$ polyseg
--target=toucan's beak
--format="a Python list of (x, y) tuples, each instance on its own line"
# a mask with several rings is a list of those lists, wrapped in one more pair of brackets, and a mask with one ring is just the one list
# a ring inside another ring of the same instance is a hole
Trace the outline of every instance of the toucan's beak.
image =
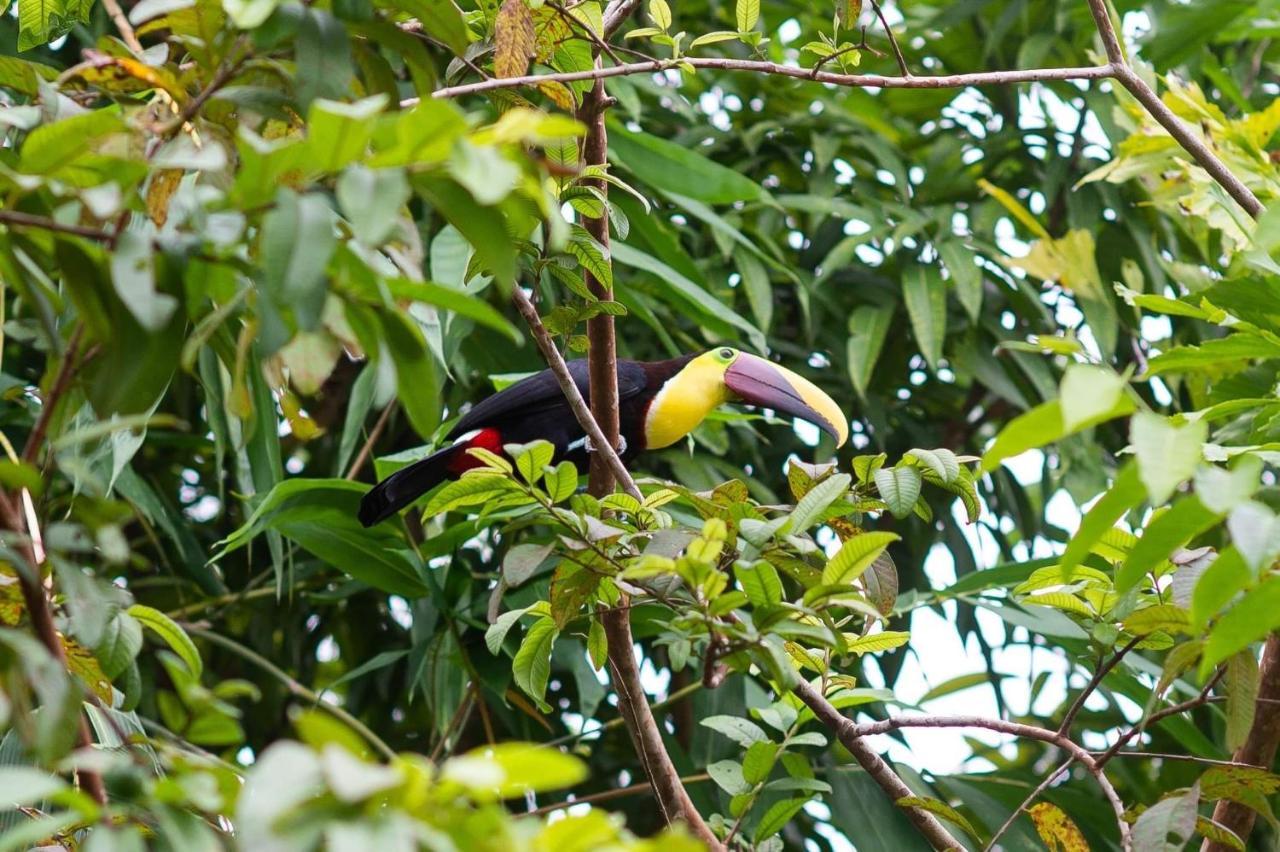
[(772, 409), (780, 413), (809, 421), (833, 437), (840, 447), (848, 438), (848, 423), (836, 402), (815, 385), (799, 375), (765, 359), (742, 352), (727, 368), (724, 377), (726, 387), (748, 404)]

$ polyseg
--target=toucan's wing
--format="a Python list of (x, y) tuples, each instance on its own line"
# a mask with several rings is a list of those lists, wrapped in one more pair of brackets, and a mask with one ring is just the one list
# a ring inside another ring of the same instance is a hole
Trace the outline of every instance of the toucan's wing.
[[(521, 380), (474, 405), (451, 430), (448, 438), (453, 438), (476, 429), (494, 425), (500, 421), (544, 411), (550, 408), (563, 407), (568, 411), (567, 402), (551, 369), (547, 369)], [(625, 400), (642, 392), (648, 383), (642, 365), (632, 361), (618, 361), (619, 400)], [(576, 359), (566, 363), (580, 392), (588, 399), (588, 365), (586, 359)]]

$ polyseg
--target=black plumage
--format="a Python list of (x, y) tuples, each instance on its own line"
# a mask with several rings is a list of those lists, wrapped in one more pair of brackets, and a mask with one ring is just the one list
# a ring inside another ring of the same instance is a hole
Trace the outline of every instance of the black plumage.
[[(457, 477), (474, 463), (466, 450), (477, 445), (500, 453), (502, 445), (529, 442), (540, 439), (550, 441), (556, 449), (555, 461), (569, 460), (581, 470), (587, 466), (589, 457), (584, 445), (585, 432), (578, 423), (553, 373), (548, 369), (520, 381), (477, 403), (456, 423), (446, 437), (453, 443), (389, 476), (373, 488), (361, 501), (359, 520), (366, 526), (373, 525), (402, 509), (446, 479)], [(620, 359), (617, 363), (620, 433), (626, 444), (623, 459), (628, 460), (645, 449), (645, 419), (648, 407), (664, 383), (696, 356), (688, 355), (660, 362), (640, 362)], [(589, 402), (588, 364), (585, 358), (568, 362), (569, 371), (578, 389)]]

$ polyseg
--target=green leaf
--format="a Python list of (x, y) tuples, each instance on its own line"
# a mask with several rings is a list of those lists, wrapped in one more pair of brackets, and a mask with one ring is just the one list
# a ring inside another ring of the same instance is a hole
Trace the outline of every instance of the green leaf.
[(1126, 385), (1124, 378), (1110, 369), (1084, 364), (1072, 364), (1066, 370), (1060, 388), (1060, 394), (1063, 429), (1069, 434), (1087, 423), (1097, 422), (1098, 418), (1104, 417), (1118, 405)]
[(927, 811), (941, 817), (958, 826), (969, 835), (979, 841), (981, 838), (971, 823), (953, 807), (938, 799), (929, 797), (910, 796), (900, 798), (894, 803), (901, 808), (911, 807)]
[(713, 782), (731, 795), (742, 795), (749, 792), (751, 788), (744, 778), (741, 764), (732, 760), (721, 760), (708, 765), (706, 769)]
[(715, 31), (696, 37), (689, 45), (690, 50), (703, 45), (710, 44), (738, 39), (738, 33), (733, 31)]
[(904, 455), (904, 461), (917, 463), (931, 471), (945, 484), (949, 484), (957, 480), (961, 473), (961, 468), (959, 460), (951, 450), (942, 448), (931, 450), (913, 448)]
[(1172, 604), (1156, 604), (1136, 611), (1126, 618), (1123, 623), (1125, 630), (1136, 635), (1146, 635), (1159, 631), (1168, 633), (1189, 632), (1189, 616), (1185, 610)]
[(432, 516), (484, 503), (498, 495), (511, 491), (513, 485), (503, 476), (496, 476), (486, 472), (481, 474), (470, 473), (453, 482), (447, 484), (433, 496), (424, 509), (424, 515)]
[(69, 785), (56, 775), (32, 767), (20, 766), (0, 766), (0, 801), (6, 811), (18, 806), (30, 806), (37, 805), (43, 800), (69, 789)]
[(1253, 726), (1259, 687), (1259, 668), (1257, 659), (1251, 651), (1244, 651), (1233, 655), (1227, 660), (1225, 682), (1227, 696), (1226, 711), (1226, 748), (1233, 753), (1243, 745)]
[[(1248, 591), (1240, 601), (1219, 618), (1209, 633), (1200, 667), (1201, 676), (1205, 677), (1221, 662), (1266, 636), (1280, 625), (1280, 577), (1270, 577), (1256, 588)], [(1201, 585), (1209, 580), (1210, 574), (1201, 579)], [(1219, 562), (1225, 558), (1225, 553)]]
[(781, 602), (783, 597), (783, 586), (777, 571), (769, 562), (761, 560), (751, 564), (737, 562), (734, 567), (735, 577), (752, 604), (758, 607), (775, 605)]
[(1208, 436), (1208, 424), (1199, 420), (1179, 425), (1167, 418), (1146, 411), (1137, 413), (1132, 419), (1130, 437), (1137, 458), (1140, 477), (1154, 506), (1166, 502), (1180, 484), (1192, 476), (1202, 457), (1202, 447)]
[(827, 563), (823, 570), (821, 582), (825, 585), (850, 585), (860, 577), (892, 542), (900, 540), (900, 536), (890, 532), (867, 532), (852, 537), (845, 541), (838, 552)]
[(938, 247), (939, 253), (955, 285), (957, 298), (972, 321), (976, 322), (980, 318), (983, 296), (983, 277), (981, 269), (975, 262), (977, 257), (963, 242), (955, 239), (943, 241)]
[(633, 132), (612, 121), (608, 129), (610, 160), (617, 163), (654, 188), (673, 192), (713, 204), (729, 204), (740, 201), (751, 202), (769, 201), (768, 193), (740, 172), (717, 163), (692, 149), (650, 134)]
[(336, 184), (336, 194), (341, 210), (350, 223), (354, 237), (365, 245), (372, 247), (380, 246), (391, 237), (412, 193), (403, 169), (394, 168), (371, 169), (357, 164), (345, 169)]
[(182, 660), (192, 675), (198, 680), (203, 672), (203, 663), (195, 644), (183, 629), (167, 615), (151, 607), (140, 604), (133, 604), (126, 612), (144, 627), (152, 631), (164, 641)]
[(809, 798), (793, 798), (774, 802), (761, 818), (753, 834), (753, 843), (759, 844), (781, 831), (791, 820), (808, 802)]
[(280, 482), (266, 496), (243, 526), (222, 541), (215, 560), (243, 547), (259, 535), (273, 530), (296, 542), (309, 552), (355, 578), (385, 591), (417, 598), (427, 592), (419, 572), (419, 564), (401, 534), (391, 525), (379, 525), (365, 530), (356, 519), (360, 498), (368, 491), (367, 485), (340, 479), (291, 479)]
[(1211, 465), (1202, 466), (1196, 473), (1194, 478), (1195, 492), (1205, 506), (1218, 514), (1226, 514), (1247, 501), (1261, 485), (1262, 459), (1253, 455), (1246, 455), (1238, 458), (1234, 467), (1229, 470)]
[(754, 253), (739, 246), (734, 249), (734, 260), (741, 278), (742, 285), (757, 326), (762, 330), (767, 332), (772, 322), (774, 299), (769, 275), (764, 265)]
[(745, 748), (749, 748), (755, 743), (768, 741), (765, 731), (749, 720), (734, 716), (716, 715), (701, 719), (700, 724), (726, 736)]
[(816, 523), (828, 507), (847, 492), (853, 480), (848, 474), (834, 474), (814, 486), (796, 505), (789, 517), (788, 532), (792, 534), (803, 533)]
[(613, 276), (609, 251), (581, 226), (574, 225), (566, 249), (582, 266), (589, 273), (607, 289), (611, 289), (613, 285)]
[(1126, 462), (1119, 472), (1112, 486), (1090, 509), (1083, 519), (1063, 554), (1060, 564), (1064, 575), (1069, 576), (1070, 569), (1079, 564), (1087, 557), (1096, 542), (1108, 531), (1112, 529), (1122, 516), (1141, 500), (1145, 493), (1139, 478), (1136, 462)]
[(471, 38), (464, 16), (453, 0), (376, 0), (377, 4), (393, 12), (404, 12), (421, 23), (425, 32), (444, 44), (456, 55), (461, 56), (465, 54)]
[(774, 765), (779, 748), (778, 744), (770, 741), (762, 741), (754, 743), (748, 747), (743, 760), (743, 777), (746, 782), (753, 785), (761, 783), (768, 777)]
[(1006, 459), (1014, 457), (1028, 450), (1039, 448), (1102, 422), (1132, 413), (1135, 404), (1126, 396), (1122, 396), (1114, 408), (1076, 426), (1070, 430), (1065, 428), (1060, 400), (1054, 399), (1033, 408), (1006, 424), (983, 456), (981, 467), (982, 472), (990, 472)]
[(905, 518), (911, 514), (916, 503), (920, 496), (923, 479), (918, 469), (909, 465), (899, 465), (893, 468), (877, 470), (874, 475), (877, 490), (893, 515), (898, 518)]
[(960, 675), (947, 680), (930, 689), (918, 700), (917, 704), (923, 704), (928, 701), (947, 695), (977, 686), (991, 684), (992, 680), (986, 672), (976, 672), (970, 674)]
[(936, 268), (928, 266), (913, 266), (904, 272), (902, 282), (904, 301), (917, 343), (929, 366), (936, 371), (942, 355), (942, 346), (946, 333), (947, 322), (946, 309), (946, 286)]
[(665, 0), (649, 0), (648, 5), (648, 14), (658, 28), (664, 31), (668, 30), (672, 23), (671, 11)]
[(548, 617), (543, 617), (531, 625), (513, 661), (513, 676), (517, 685), (537, 703), (544, 713), (551, 712), (551, 706), (545, 702), (544, 697), (550, 673), (550, 658), (552, 649), (560, 631), (554, 620)]
[[(277, 194), (274, 207), (264, 216), (260, 241), (261, 285), (280, 316), (292, 317), (301, 330), (314, 330), (319, 326), (327, 295), (326, 268), (336, 244), (333, 213), (324, 197), (318, 193), (300, 195), (286, 188)], [(288, 342), (292, 335), (277, 319), (274, 323), (265, 323), (261, 341), (265, 354), (271, 354)]]
[(457, 782), (470, 789), (487, 792), (492, 791), (500, 798), (516, 798), (532, 793), (556, 790), (573, 786), (586, 779), (588, 772), (587, 765), (578, 758), (542, 744), (514, 742), (505, 742), (494, 745), (481, 747), (445, 761), (440, 770), (443, 778)]
[(431, 435), (440, 423), (442, 412), (442, 402), (436, 361), (429, 351), (422, 329), (417, 322), (405, 313), (398, 311), (383, 311), (378, 313), (382, 332), (382, 341), (395, 367), (397, 398), (414, 428), (424, 438)]
[(847, 641), (846, 646), (849, 652), (858, 654), (877, 653), (900, 647), (908, 642), (910, 638), (910, 633), (901, 631), (883, 631)]
[(1134, 848), (1149, 852), (1181, 852), (1193, 836), (1196, 823), (1199, 800), (1199, 788), (1197, 783), (1188, 793), (1167, 797), (1144, 811), (1132, 828), (1132, 840)]
[(735, 21), (739, 33), (747, 32), (754, 29), (759, 18), (760, 12), (760, 0), (736, 0), (735, 9)]
[(546, 473), (545, 488), (553, 503), (559, 503), (569, 498), (576, 492), (579, 482), (578, 472), (571, 462), (563, 461), (552, 470)]
[(736, 313), (727, 309), (725, 305), (693, 281), (658, 259), (625, 243), (614, 243), (611, 248), (612, 258), (615, 262), (651, 273), (656, 277), (659, 290), (665, 300), (677, 310), (689, 310), (694, 321), (708, 326), (717, 325), (725, 329), (728, 334), (735, 327), (746, 333), (752, 345), (762, 350), (768, 348), (763, 334), (754, 326)]
[(859, 396), (865, 397), (875, 365), (879, 357), (891, 325), (894, 311), (892, 307), (862, 305), (853, 311), (848, 322), (847, 354), (850, 378)]
[[(351, 103), (316, 98), (310, 105), (307, 121), (307, 141), (309, 166), (323, 172), (337, 172), (349, 164), (364, 157), (372, 138), (376, 121), (387, 105), (387, 97), (380, 94)], [(399, 178), (398, 185), (403, 194), (401, 205), (408, 196), (408, 186), (402, 173), (389, 172)], [(391, 210), (392, 217), (400, 209), (397, 203)]]
[(511, 548), (502, 562), (503, 577), (510, 588), (516, 588), (528, 580), (546, 560), (553, 548), (553, 544), (520, 544)]
[(1256, 572), (1269, 565), (1280, 552), (1280, 518), (1268, 507), (1258, 502), (1248, 501), (1234, 508), (1228, 518), (1227, 526), (1234, 545), (1249, 566)]
[(1218, 522), (1220, 516), (1211, 512), (1193, 495), (1178, 501), (1168, 510), (1149, 523), (1143, 534), (1116, 574), (1116, 590), (1122, 594), (1137, 585), (1144, 575), (1172, 556), (1175, 550)]

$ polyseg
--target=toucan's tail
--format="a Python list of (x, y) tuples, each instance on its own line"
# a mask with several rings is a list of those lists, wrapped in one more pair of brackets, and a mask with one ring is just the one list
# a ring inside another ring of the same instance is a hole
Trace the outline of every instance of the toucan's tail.
[(362, 498), (359, 509), (358, 518), (366, 528), (382, 521), (398, 512), (443, 481), (456, 474), (458, 455), (467, 449), (466, 443), (458, 443), (440, 450), (397, 471), (376, 485)]

